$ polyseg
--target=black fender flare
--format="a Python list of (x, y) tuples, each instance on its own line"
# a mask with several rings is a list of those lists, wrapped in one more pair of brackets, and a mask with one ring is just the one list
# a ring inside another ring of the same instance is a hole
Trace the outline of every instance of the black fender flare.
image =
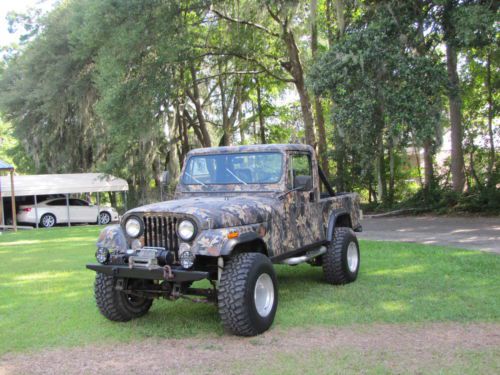
[(335, 210), (330, 214), (326, 236), (327, 241), (330, 242), (333, 240), (334, 231), (337, 221), (337, 219), (341, 216), (346, 216), (348, 217), (352, 228), (352, 222), (348, 211), (344, 209), (337, 209), (339, 210)]
[(255, 241), (259, 241), (263, 246), (264, 254), (269, 257), (268, 250), (266, 244), (263, 239), (259, 236), (257, 232), (248, 232), (242, 233), (236, 238), (228, 240), (222, 247), (220, 252), (220, 256), (227, 256), (231, 255), (235, 247), (246, 243), (250, 243)]

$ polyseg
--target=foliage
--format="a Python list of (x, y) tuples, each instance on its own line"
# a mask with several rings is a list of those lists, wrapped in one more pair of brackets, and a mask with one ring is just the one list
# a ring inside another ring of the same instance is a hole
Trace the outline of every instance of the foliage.
[[(361, 241), (362, 265), (357, 282), (341, 287), (333, 287), (323, 282), (322, 269), (307, 265), (277, 267), (280, 303), (274, 327), (285, 329), (308, 326), (349, 326), (353, 324), (446, 322), (450, 321), (467, 322), (500, 321), (497, 285), (500, 281), (500, 258), (493, 254), (420, 245)], [(183, 300), (175, 301), (156, 301), (148, 315), (138, 320), (121, 324), (111, 322), (100, 316), (95, 305), (92, 289), (94, 272), (85, 269), (83, 265), (94, 261), (95, 240), (100, 228), (95, 226), (88, 226), (8, 233), (0, 236), (0, 309), (2, 316), (0, 323), (0, 353), (29, 350), (53, 346), (72, 346), (95, 343), (127, 342), (147, 337), (174, 338), (223, 333), (215, 307)]]
[[(418, 185), (425, 195), (439, 180), (433, 160), (441, 144), (441, 136), (448, 128), (446, 93), (450, 94), (442, 43), (452, 45), (459, 55), (457, 95), (460, 99), (464, 130), (458, 142), (464, 147), (466, 187), (468, 192), (495, 189), (499, 176), (497, 152), (498, 142), (498, 29), (495, 2), (474, 0), (374, 1), (329, 0), (299, 1), (270, 0), (226, 2), (213, 0), (161, 1), (70, 0), (61, 3), (47, 15), (34, 8), (25, 14), (9, 13), (9, 28), (24, 32), (18, 45), (2, 46), (0, 69), (0, 110), (3, 120), (11, 125), (18, 145), (8, 155), (24, 173), (104, 171), (128, 179), (131, 205), (149, 202), (158, 195), (160, 173), (167, 169), (175, 179), (186, 154), (193, 147), (278, 142), (309, 142), (320, 151), (321, 165), (340, 190), (356, 190), (369, 201), (387, 208), (408, 197)], [(412, 160), (412, 150), (424, 149), (423, 169)], [(322, 137), (321, 117), (327, 119)]]
[(358, 163), (362, 178), (371, 174), (368, 180), (375, 180), (374, 172), (377, 160), (384, 159), (384, 145), (402, 150), (411, 145), (418, 139), (420, 147), (425, 139), (433, 137), (440, 123), (442, 106), (441, 95), (444, 84), (444, 70), (438, 55), (420, 56), (410, 49), (411, 43), (406, 39), (413, 26), (412, 19), (404, 19), (407, 15), (402, 12), (400, 20), (394, 20), (394, 14), (386, 11), (381, 7), (372, 14), (368, 14), (350, 27), (345, 34), (316, 64), (311, 74), (311, 83), (316, 92), (328, 94), (334, 104), (332, 110), (332, 122), (337, 125), (334, 140), (341, 142), (344, 146), (342, 152)]

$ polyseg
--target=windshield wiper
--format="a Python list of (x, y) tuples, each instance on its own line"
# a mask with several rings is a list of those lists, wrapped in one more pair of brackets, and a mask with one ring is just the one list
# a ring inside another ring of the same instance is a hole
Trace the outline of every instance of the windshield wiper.
[(184, 172), (185, 174), (196, 182), (204, 186), (206, 186), (206, 184), (196, 178), (188, 173), (189, 172)]
[(246, 185), (248, 185), (247, 182), (246, 182), (237, 176), (227, 168), (226, 169), (227, 173), (228, 172), (236, 179), (240, 182)]

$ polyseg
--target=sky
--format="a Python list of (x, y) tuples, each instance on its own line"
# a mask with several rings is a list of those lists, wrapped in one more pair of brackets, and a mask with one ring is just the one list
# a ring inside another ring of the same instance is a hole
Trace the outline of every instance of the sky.
[(6, 17), (9, 11), (23, 12), (30, 8), (35, 7), (39, 7), (46, 11), (50, 10), (53, 7), (57, 0), (0, 0), (0, 45), (8, 45), (18, 40), (19, 35), (13, 34), (8, 33), (8, 24), (6, 20)]

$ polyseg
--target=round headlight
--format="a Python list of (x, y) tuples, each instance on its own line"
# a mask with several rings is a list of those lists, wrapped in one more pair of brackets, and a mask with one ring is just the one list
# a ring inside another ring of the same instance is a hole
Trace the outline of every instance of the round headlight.
[(195, 235), (196, 230), (195, 225), (192, 221), (188, 220), (182, 220), (178, 226), (178, 234), (181, 239), (185, 241), (189, 241), (193, 239)]
[(103, 247), (99, 248), (98, 248), (95, 255), (98, 262), (102, 264), (104, 264), (108, 262), (110, 255), (109, 250), (106, 248), (101, 248)]
[(141, 233), (142, 228), (141, 223), (138, 218), (132, 217), (127, 220), (125, 224), (125, 228), (126, 234), (130, 237), (134, 238), (138, 237)]
[(195, 255), (190, 251), (184, 251), (180, 256), (180, 261), (181, 265), (184, 269), (188, 269), (192, 267), (194, 264), (195, 259)]

